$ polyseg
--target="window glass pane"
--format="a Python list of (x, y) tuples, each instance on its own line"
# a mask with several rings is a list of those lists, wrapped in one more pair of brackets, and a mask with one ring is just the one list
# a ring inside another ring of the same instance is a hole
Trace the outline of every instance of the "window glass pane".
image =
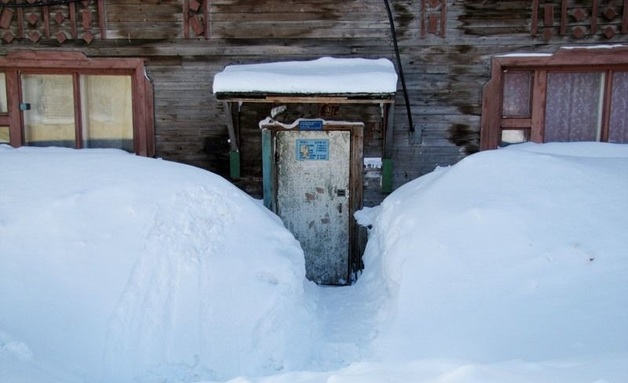
[(523, 143), (529, 141), (530, 133), (529, 129), (524, 129), (512, 130), (502, 130), (500, 146), (507, 146), (513, 144)]
[(75, 147), (74, 97), (73, 92), (73, 81), (71, 75), (51, 75), (23, 74), (21, 77), (22, 81), (23, 103), (31, 108), (23, 111), (25, 143), (32, 146), (52, 146)]
[(1, 72), (0, 72), (0, 113), (8, 113), (7, 97), (6, 84), (6, 78), (5, 73)]
[(600, 137), (601, 113), (601, 103), (603, 91), (603, 73), (548, 73), (547, 94), (544, 142), (587, 141), (599, 141)]
[(506, 117), (513, 116), (526, 117), (530, 116), (531, 85), (532, 79), (532, 72), (505, 72), (504, 77), (503, 102), (502, 107), (502, 114)]
[(616, 72), (613, 76), (610, 120), (609, 129), (609, 142), (622, 143), (628, 143), (628, 72)]
[(132, 101), (131, 76), (95, 75), (83, 75), (80, 79), (83, 117), (82, 121), (83, 133), (83, 146), (87, 148), (117, 148), (133, 152), (133, 126)]
[(9, 127), (7, 126), (0, 126), (0, 144), (7, 144), (10, 142), (9, 131)]

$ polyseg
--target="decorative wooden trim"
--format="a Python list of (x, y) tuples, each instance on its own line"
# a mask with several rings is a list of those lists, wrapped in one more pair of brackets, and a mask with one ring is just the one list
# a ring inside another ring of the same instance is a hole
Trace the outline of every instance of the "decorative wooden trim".
[(189, 16), (188, 12), (189, 8), (189, 0), (183, 0), (183, 29), (184, 27), (183, 34), (185, 39), (189, 38), (189, 21), (188, 23)]
[(447, 25), (447, 0), (443, 0), (442, 2), (441, 11), (441, 37), (444, 38), (446, 37)]
[(539, 4), (539, 0), (533, 0), (532, 6), (531, 27), (531, 36), (536, 37), (538, 33), (538, 22)]
[(43, 8), (42, 6), (42, 11), (44, 22), (44, 34), (46, 38), (50, 38), (50, 21), (49, 8), (48, 6), (44, 6)]
[(99, 19), (100, 37), (102, 39), (106, 39), (105, 13), (104, 0), (97, 0), (97, 7)]
[[(24, 10), (23, 8), (19, 8), (17, 9), (18, 29), (18, 34), (17, 32), (18, 38), (24, 39)], [(17, 0), (16, 3), (21, 5), (22, 1), (21, 0)]]
[(74, 3), (70, 3), (69, 7), (70, 13), (71, 34), (72, 38), (75, 39), (77, 38), (76, 16), (76, 8)]
[[(565, 37), (570, 36), (576, 39), (581, 39), (592, 36), (598, 36), (609, 40), (618, 34), (628, 34), (628, 0), (609, 1), (593, 0), (589, 2), (576, 2), (569, 0), (560, 0), (560, 17), (556, 14), (558, 10), (554, 8), (559, 5), (556, 0), (532, 0), (530, 35), (535, 38), (540, 34), (548, 41), (557, 36)], [(539, 16), (541, 9), (543, 11), (542, 26)]]
[[(43, 39), (55, 40), (61, 44), (70, 39), (81, 39), (89, 44), (97, 37), (105, 39), (105, 9), (104, 0), (86, 0), (64, 4), (60, 4), (29, 0), (1, 0), (0, 7), (2, 11), (0, 15), (0, 39), (9, 45), (16, 38), (36, 43)], [(10, 8), (9, 3), (18, 7), (14, 9)], [(93, 28), (97, 22), (97, 29)], [(51, 27), (51, 23), (57, 24)], [(50, 4), (54, 4), (53, 8)]]
[(567, 9), (567, 0), (562, 0), (561, 9), (560, 30), (560, 35), (563, 36), (567, 34), (567, 16), (568, 18)]
[(204, 30), (204, 34), (206, 39), (209, 39), (210, 35), (210, 27), (209, 29), (210, 23), (210, 13), (209, 15), (210, 0), (205, 0), (204, 5), (203, 12), (203, 16), (205, 21)]
[(183, 34), (184, 38), (197, 38), (202, 36), (206, 39), (210, 38), (209, 19), (210, 15), (209, 10), (209, 4), (210, 0), (183, 0), (183, 27), (184, 29)]
[(598, 8), (598, 1), (593, 1), (591, 16), (591, 24), (590, 26), (591, 30), (591, 34), (593, 35), (597, 34), (597, 17), (599, 13)]
[(421, 38), (426, 38), (428, 34), (434, 35), (442, 38), (446, 38), (447, 16), (447, 0), (421, 0), (421, 4), (420, 8), (421, 12), (420, 35)]

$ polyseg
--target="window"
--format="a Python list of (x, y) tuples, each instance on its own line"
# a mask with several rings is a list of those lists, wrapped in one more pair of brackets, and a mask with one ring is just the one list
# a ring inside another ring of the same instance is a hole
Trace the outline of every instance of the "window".
[(0, 86), (4, 88), (5, 99), (0, 98), (0, 142), (9, 143), (14, 146), (55, 146), (77, 148), (115, 148), (148, 156), (154, 155), (154, 144), (152, 98), (152, 86), (145, 77), (143, 63), (140, 59), (88, 59), (82, 54), (64, 52), (52, 54), (45, 52), (24, 54), (16, 52), (0, 59)]
[(529, 141), (539, 142), (592, 141), (628, 143), (628, 47), (608, 47), (592, 49), (561, 49), (555, 55), (515, 56), (501, 56), (493, 59), (492, 78), (484, 88), (483, 101), (481, 144), (482, 149), (490, 149), (511, 144)]
[[(5, 115), (8, 113), (7, 98), (6, 82), (4, 73), (0, 73), (0, 115)], [(6, 123), (6, 121), (2, 121), (0, 124), (0, 144), (7, 144), (10, 142), (9, 135), (9, 127)]]

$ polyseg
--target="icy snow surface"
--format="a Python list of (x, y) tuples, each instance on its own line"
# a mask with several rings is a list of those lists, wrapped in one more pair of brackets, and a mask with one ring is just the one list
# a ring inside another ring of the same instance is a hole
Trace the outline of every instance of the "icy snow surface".
[(0, 147), (0, 382), (121, 382), (342, 383), (367, 382), (494, 383), (622, 383), (628, 381), (628, 206), (628, 145), (577, 143), (569, 144), (526, 144), (474, 154), (453, 166), (439, 169), (396, 190), (380, 206), (358, 212), (359, 222), (372, 227), (365, 257), (366, 268), (355, 286), (341, 288), (319, 287), (305, 281), (301, 248), (276, 217), (226, 181), (205, 171), (161, 160), (141, 158), (116, 151)]
[(386, 59), (342, 58), (323, 57), (318, 59), (309, 61), (295, 61), (255, 64), (233, 65), (228, 66), (214, 77), (213, 88), (213, 93), (242, 93), (255, 92), (275, 94), (297, 94), (378, 93), (395, 93), (397, 86), (397, 76), (393, 63)]

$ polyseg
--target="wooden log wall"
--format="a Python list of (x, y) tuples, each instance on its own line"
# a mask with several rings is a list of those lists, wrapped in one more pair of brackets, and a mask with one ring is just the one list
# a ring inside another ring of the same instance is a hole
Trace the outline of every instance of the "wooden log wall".
[[(323, 56), (379, 58), (384, 57), (395, 60), (384, 0), (120, 0), (114, 1), (96, 0), (42, 7), (41, 0), (1, 0), (0, 5), (0, 55), (16, 49), (79, 50), (92, 57), (140, 57), (146, 59), (147, 73), (154, 85), (157, 156), (228, 175), (228, 148), (224, 106), (212, 93), (212, 77), (229, 64), (312, 59)], [(396, 99), (393, 155), (395, 188), (439, 166), (450, 165), (478, 148), (482, 87), (489, 79), (491, 56), (515, 52), (553, 52), (562, 45), (628, 44), (628, 0), (390, 0), (395, 22), (415, 130), (409, 129), (404, 100), (400, 88)], [(256, 195), (261, 181), (254, 124), (260, 115), (269, 112), (260, 106), (244, 106), (240, 122), (250, 130), (242, 130), (244, 154), (242, 187)], [(368, 119), (366, 135), (371, 153), (376, 157), (381, 124)], [(346, 116), (367, 119), (370, 111), (359, 115), (349, 109)], [(376, 189), (369, 198), (371, 205), (378, 202)]]

